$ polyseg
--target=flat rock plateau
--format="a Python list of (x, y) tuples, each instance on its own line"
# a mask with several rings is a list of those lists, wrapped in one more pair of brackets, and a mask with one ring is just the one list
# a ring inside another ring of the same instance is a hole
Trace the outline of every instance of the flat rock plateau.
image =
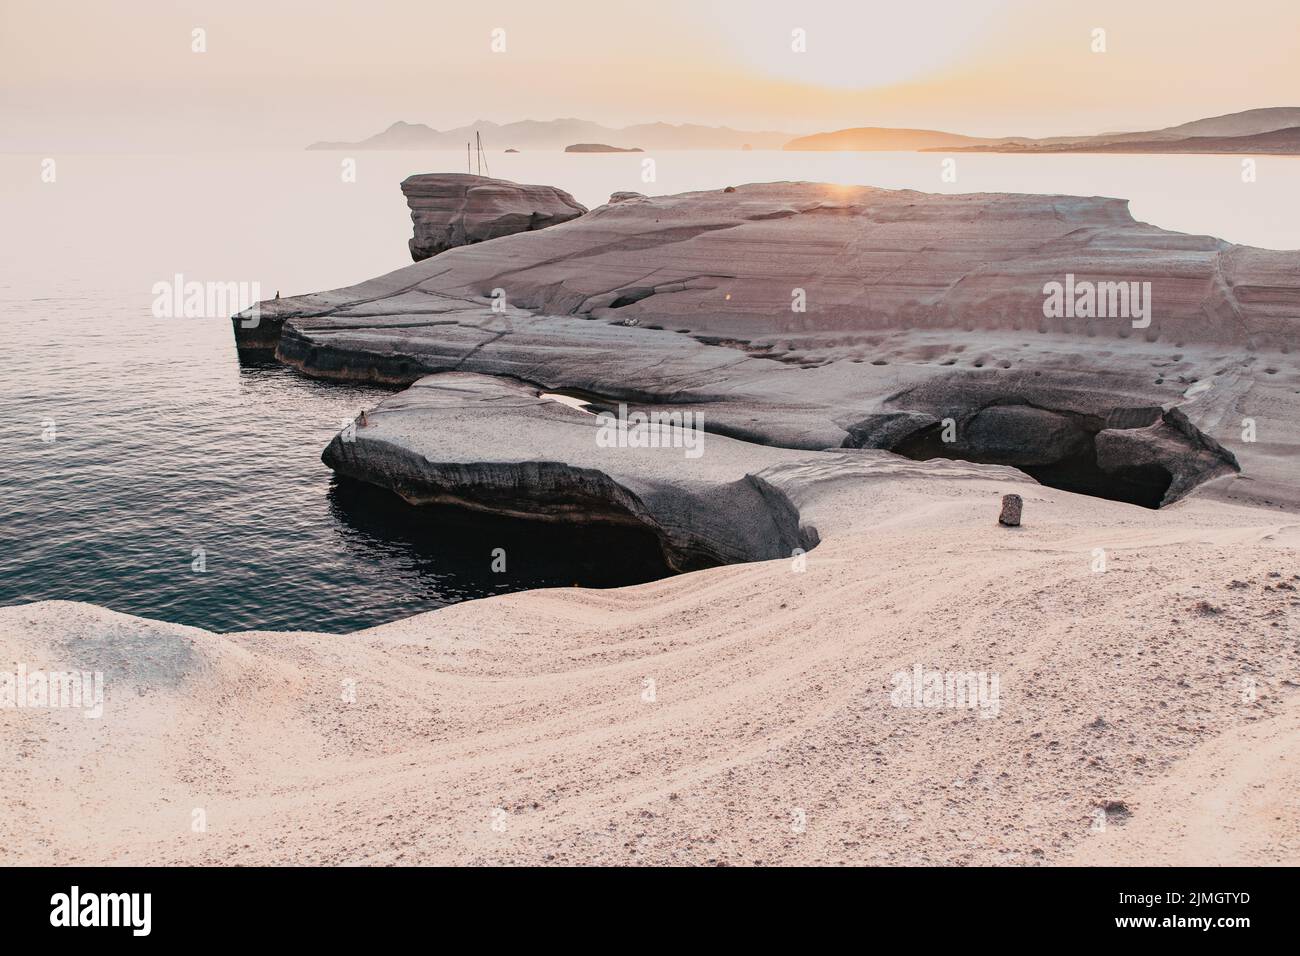
[[(322, 457), (341, 476), (387, 488), (417, 506), (433, 502), (542, 520), (623, 523), (650, 529), (675, 577), (619, 590), (551, 589), (476, 600), (348, 635), (208, 632), (60, 601), (0, 609), (0, 658), (34, 668), (102, 669), (108, 691), (101, 720), (70, 710), (0, 709), (3, 793), (0, 861), (23, 863), (456, 863), (841, 864), (1300, 863), (1300, 644), (1300, 502), (1296, 480), (1300, 253), (1258, 250), (1136, 223), (1117, 198), (931, 194), (806, 183), (773, 183), (654, 198), (628, 192), (571, 221), (459, 247), (354, 287), (262, 303), (256, 329), (234, 322), (241, 347), (273, 347), (278, 360), (317, 377), (401, 387), (330, 442)], [(1044, 289), (1049, 283), (1150, 283), (1146, 317), (1048, 317)], [(898, 695), (899, 682), (928, 671), (998, 680), (993, 704)], [(997, 525), (1006, 494), (1023, 499), (1020, 527)]]
[[(278, 359), (318, 378), (410, 385), (425, 375), (455, 371), (515, 379), (531, 386), (704, 415), (708, 431), (753, 443), (790, 448), (876, 447), (919, 457), (945, 456), (1018, 467), (1054, 485), (1143, 504), (1169, 504), (1201, 485), (1216, 496), (1294, 506), (1300, 383), (1292, 353), (1300, 323), (1300, 254), (1243, 247), (1137, 223), (1118, 199), (993, 194), (941, 195), (806, 183), (771, 183), (663, 197), (617, 192), (608, 204), (567, 223), (457, 249), (350, 288), (263, 303), (258, 328), (235, 334), (274, 340)], [(1046, 317), (1044, 286), (1077, 282), (1137, 284), (1150, 311), (1145, 317)]]

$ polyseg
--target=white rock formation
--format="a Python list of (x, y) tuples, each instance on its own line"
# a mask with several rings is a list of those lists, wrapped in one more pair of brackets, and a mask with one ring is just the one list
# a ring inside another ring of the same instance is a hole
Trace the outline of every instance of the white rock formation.
[(412, 257), (417, 262), (453, 248), (513, 234), (539, 230), (583, 215), (587, 210), (565, 191), (550, 186), (528, 185), (468, 174), (438, 173), (413, 175), (402, 182), (401, 187), (411, 211), (414, 233), (409, 246)]

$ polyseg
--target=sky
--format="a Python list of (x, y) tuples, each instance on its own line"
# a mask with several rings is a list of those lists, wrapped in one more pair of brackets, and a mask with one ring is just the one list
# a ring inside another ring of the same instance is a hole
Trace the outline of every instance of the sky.
[[(0, 0), (0, 151), (298, 149), (313, 141), (362, 139), (401, 119), (446, 129), (474, 122), (577, 117), (616, 126), (656, 120), (806, 133), (857, 126), (906, 126), (988, 136), (1079, 134), (1153, 128), (1255, 107), (1300, 105), (1300, 1), (1260, 0), (1237, 4), (1199, 0), (694, 0), (343, 0), (79, 0)], [(203, 30), (205, 52), (195, 52), (194, 30)], [(1097, 30), (1104, 30), (1105, 52), (1094, 52)]]

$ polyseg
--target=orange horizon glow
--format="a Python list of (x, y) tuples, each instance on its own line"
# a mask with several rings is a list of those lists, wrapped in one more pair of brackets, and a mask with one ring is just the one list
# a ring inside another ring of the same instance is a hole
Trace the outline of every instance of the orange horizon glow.
[[(400, 119), (448, 129), (482, 118), (502, 122), (571, 116), (617, 126), (656, 121), (689, 122), (800, 134), (858, 126), (901, 126), (986, 136), (1045, 136), (1156, 128), (1243, 109), (1300, 104), (1300, 69), (1292, 49), (1300, 28), (1300, 5), (1288, 0), (1257, 0), (1243, 16), (1207, 0), (1101, 0), (1045, 4), (1024, 0), (953, 0), (913, 5), (774, 0), (656, 0), (615, 6), (601, 0), (564, 0), (546, 5), (514, 0), (474, 5), (326, 0), (311, 5), (243, 0), (220, 4), (143, 0), (127, 5), (78, 4), (68, 0), (7, 0), (0, 10), (0, 75), (5, 103), (0, 150), (298, 148), (320, 139), (363, 139)], [(206, 52), (191, 52), (191, 30), (206, 30)], [(491, 31), (505, 30), (506, 50), (490, 50)], [(1095, 29), (1106, 30), (1106, 53), (1091, 50)], [(803, 31), (804, 50), (795, 50), (795, 31)]]

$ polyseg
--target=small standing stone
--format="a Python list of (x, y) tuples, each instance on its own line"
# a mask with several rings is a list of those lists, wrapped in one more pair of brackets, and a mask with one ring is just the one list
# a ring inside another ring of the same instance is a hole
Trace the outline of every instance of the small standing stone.
[(1013, 494), (1003, 495), (1001, 512), (999, 518), (999, 524), (1009, 527), (1020, 527), (1023, 502), (1021, 496)]

